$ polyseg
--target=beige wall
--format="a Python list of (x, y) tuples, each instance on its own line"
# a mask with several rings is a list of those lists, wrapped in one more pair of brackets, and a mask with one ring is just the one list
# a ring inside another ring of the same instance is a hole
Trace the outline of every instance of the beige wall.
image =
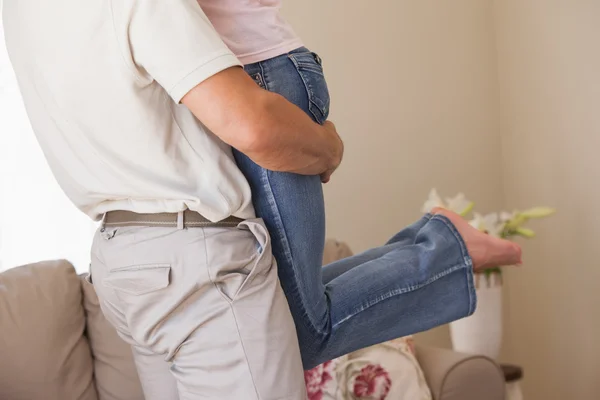
[(522, 207), (532, 204), (548, 203), (561, 211), (553, 220), (538, 224), (539, 239), (526, 244), (526, 269), (509, 273), (507, 285), (509, 309), (507, 331), (506, 356), (523, 364), (526, 370), (526, 399), (566, 399), (591, 400), (600, 398), (600, 227), (597, 216), (593, 211), (600, 203), (600, 161), (597, 154), (600, 149), (600, 0), (496, 0), (496, 7), (499, 71), (501, 94), (505, 189), (506, 203), (512, 207)]
[[(526, 268), (506, 272), (506, 337), (503, 358), (524, 365), (526, 399), (597, 399), (600, 392), (600, 345), (596, 344), (600, 334), (600, 245), (600, 227), (591, 211), (600, 203), (600, 167), (594, 156), (600, 148), (600, 0), (458, 0), (453, 2), (386, 0), (376, 2), (331, 0), (287, 0), (285, 12), (309, 46), (323, 55), (333, 98), (332, 116), (346, 140), (347, 150), (345, 163), (326, 190), (329, 235), (349, 241), (355, 251), (379, 244), (401, 226), (417, 218), (419, 206), (432, 185), (449, 194), (462, 189), (487, 210), (545, 204), (557, 207), (561, 212), (552, 219), (535, 225), (540, 237), (525, 244)], [(443, 328), (419, 336), (422, 342), (448, 346), (447, 330)]]
[[(497, 88), (492, 6), (489, 0), (420, 1), (378, 0), (375, 7), (372, 2), (348, 0), (287, 0), (284, 11), (308, 46), (322, 55), (332, 95), (332, 116), (346, 142), (346, 157), (342, 167), (326, 189), (329, 236), (347, 240), (356, 252), (380, 244), (396, 231), (419, 216), (419, 208), (433, 185), (449, 195), (461, 189), (491, 210), (502, 205), (500, 142), (497, 117)], [(443, 328), (420, 338), (429, 343), (448, 344), (446, 329)]]

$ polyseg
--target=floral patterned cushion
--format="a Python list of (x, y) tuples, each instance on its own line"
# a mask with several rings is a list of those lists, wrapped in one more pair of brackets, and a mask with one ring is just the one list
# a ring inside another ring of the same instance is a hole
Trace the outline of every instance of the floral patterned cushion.
[[(432, 400), (432, 396), (425, 380), (423, 372), (416, 358), (414, 343), (412, 337), (405, 337), (364, 349), (325, 363), (311, 370), (305, 372), (305, 378), (309, 400)], [(326, 241), (323, 261), (323, 265), (353, 255), (350, 247), (345, 243), (330, 239)]]
[(416, 358), (412, 337), (405, 337), (358, 351), (328, 362), (304, 373), (309, 400), (432, 400), (432, 396)]

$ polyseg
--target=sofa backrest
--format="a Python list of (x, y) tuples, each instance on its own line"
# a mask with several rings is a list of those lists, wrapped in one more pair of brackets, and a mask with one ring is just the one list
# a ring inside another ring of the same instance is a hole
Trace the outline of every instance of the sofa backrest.
[[(83, 276), (78, 276), (73, 266), (66, 261), (48, 261), (12, 269), (0, 274), (0, 399), (21, 400), (144, 400), (143, 394), (130, 347), (117, 335), (116, 331), (103, 316), (98, 299), (92, 284)], [(329, 239), (325, 247), (324, 264), (352, 254), (347, 245)]]
[(323, 261), (323, 265), (326, 265), (338, 260), (348, 257), (352, 256), (353, 252), (347, 244), (333, 239), (328, 239), (325, 244), (324, 251)]
[(63, 400), (68, 399), (97, 400), (97, 393), (94, 385), (92, 356), (87, 338), (84, 333), (86, 328), (86, 320), (82, 304), (82, 294), (80, 280), (72, 266), (67, 261), (51, 261), (12, 269), (0, 274), (0, 399), (21, 400)]

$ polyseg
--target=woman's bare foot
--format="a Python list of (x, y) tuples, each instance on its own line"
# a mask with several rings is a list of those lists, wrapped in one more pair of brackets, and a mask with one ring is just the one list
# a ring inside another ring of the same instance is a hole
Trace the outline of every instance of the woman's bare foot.
[(463, 238), (473, 262), (474, 270), (477, 272), (490, 268), (511, 265), (518, 265), (522, 263), (521, 258), (522, 254), (520, 246), (515, 243), (495, 237), (489, 235), (474, 228), (462, 217), (450, 211), (439, 208), (432, 210), (432, 214), (442, 215), (449, 219)]

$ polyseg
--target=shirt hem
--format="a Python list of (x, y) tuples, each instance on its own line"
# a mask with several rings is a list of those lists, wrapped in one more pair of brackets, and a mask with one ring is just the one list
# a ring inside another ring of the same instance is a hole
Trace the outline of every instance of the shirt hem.
[(302, 41), (298, 39), (294, 39), (293, 41), (286, 42), (273, 47), (255, 52), (238, 55), (237, 56), (240, 61), (243, 65), (246, 65), (264, 61), (288, 53), (293, 50), (303, 47), (304, 45)]

